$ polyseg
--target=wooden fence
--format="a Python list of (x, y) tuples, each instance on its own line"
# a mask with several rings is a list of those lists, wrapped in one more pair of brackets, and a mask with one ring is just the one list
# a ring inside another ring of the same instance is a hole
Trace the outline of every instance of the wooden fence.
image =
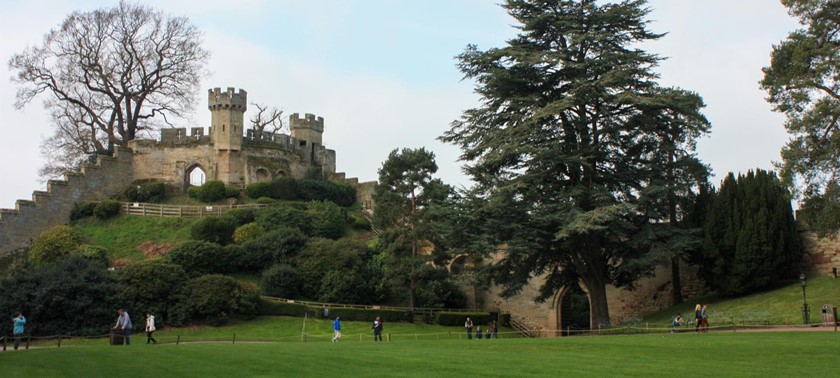
[(142, 203), (130, 203), (122, 202), (121, 209), (124, 214), (144, 216), (167, 217), (194, 217), (201, 218), (208, 216), (220, 215), (230, 210), (236, 209), (262, 208), (268, 206), (264, 204), (223, 205), (191, 206), (162, 205), (158, 204)]

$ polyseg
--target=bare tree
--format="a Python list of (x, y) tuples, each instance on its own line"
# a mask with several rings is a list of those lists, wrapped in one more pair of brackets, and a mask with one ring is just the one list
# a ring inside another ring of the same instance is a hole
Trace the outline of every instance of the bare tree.
[(257, 109), (257, 111), (250, 120), (252, 127), (252, 129), (257, 130), (261, 133), (266, 132), (276, 133), (282, 130), (285, 126), (282, 121), (282, 117), (283, 111), (276, 108), (269, 109), (268, 106), (255, 103), (250, 104)]
[(52, 163), (73, 165), (90, 153), (110, 152), (115, 146), (123, 146), (140, 134), (157, 130), (163, 124), (171, 125), (168, 116), (183, 118), (194, 108), (201, 79), (208, 74), (204, 67), (210, 53), (201, 47), (201, 32), (184, 17), (174, 17), (149, 7), (122, 1), (117, 6), (85, 12), (73, 12), (55, 29), (46, 34), (40, 46), (30, 47), (10, 58), (9, 67), (14, 74), (11, 80), (18, 85), (15, 107), (20, 109), (42, 94), (46, 96), (44, 106), (53, 118), (54, 135), (44, 140), (42, 148), (46, 155), (60, 158)]

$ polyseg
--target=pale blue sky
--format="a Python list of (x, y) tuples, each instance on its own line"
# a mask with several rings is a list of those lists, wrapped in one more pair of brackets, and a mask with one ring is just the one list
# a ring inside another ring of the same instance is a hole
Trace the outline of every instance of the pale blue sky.
[[(201, 89), (231, 86), (248, 90), (249, 101), (280, 107), (287, 113), (314, 113), (325, 118), (324, 145), (337, 151), (338, 169), (364, 181), (376, 180), (376, 171), (392, 148), (425, 147), (437, 153), (441, 177), (450, 184), (468, 184), (456, 162), (459, 150), (435, 140), (462, 111), (478, 103), (470, 82), (463, 82), (454, 57), (472, 42), (482, 49), (498, 47), (515, 34), (513, 20), (492, 0), (449, 0), (423, 1), (407, 0), (215, 1), (211, 0), (157, 1), (143, 2), (173, 14), (188, 16), (205, 34), (205, 46), (214, 54), (207, 67), (214, 73)], [(700, 157), (714, 168), (716, 176), (757, 167), (770, 168), (787, 136), (782, 125), (785, 118), (772, 112), (757, 84), (763, 66), (768, 63), (772, 44), (784, 38), (796, 25), (777, 0), (652, 0), (651, 30), (670, 34), (643, 48), (669, 58), (660, 68), (663, 85), (673, 85), (698, 92), (708, 104), (705, 113), (712, 123), (712, 135), (699, 144)], [(22, 111), (13, 109), (14, 93), (6, 63), (11, 54), (40, 41), (44, 33), (58, 25), (74, 9), (89, 9), (117, 3), (113, 1), (0, 1), (0, 62), (0, 159), (7, 164), (0, 165), (0, 208), (13, 208), (15, 199), (31, 199), (31, 191), (45, 189), (36, 176), (41, 160), (38, 147), (42, 136), (49, 135), (49, 126), (38, 101)], [(191, 120), (181, 122), (182, 126), (205, 126), (210, 122), (205, 103), (199, 103)]]

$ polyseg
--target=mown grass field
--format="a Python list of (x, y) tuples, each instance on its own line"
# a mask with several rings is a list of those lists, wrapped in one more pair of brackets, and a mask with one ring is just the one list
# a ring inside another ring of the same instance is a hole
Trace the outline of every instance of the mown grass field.
[(370, 342), (303, 342), (171, 344), (148, 346), (139, 343), (139, 339), (130, 347), (111, 347), (103, 344), (0, 352), (0, 368), (4, 377), (188, 376), (193, 377), (320, 376), (385, 376), (404, 377), (491, 376), (560, 376), (583, 377), (626, 376), (704, 377), (723, 376), (751, 377), (784, 376), (836, 376), (840, 336), (840, 332), (788, 332), (768, 333), (718, 332), (703, 334), (676, 334), (574, 337), (535, 339), (463, 340), (407, 340), (378, 343)]

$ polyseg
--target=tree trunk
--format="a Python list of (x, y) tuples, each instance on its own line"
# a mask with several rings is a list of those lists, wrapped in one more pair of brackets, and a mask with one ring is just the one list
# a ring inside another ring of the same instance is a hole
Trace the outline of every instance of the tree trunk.
[(603, 280), (599, 277), (583, 277), (583, 281), (587, 288), (590, 305), (590, 328), (595, 331), (599, 326), (606, 327), (610, 326), (610, 319), (606, 291), (606, 286)]
[[(676, 200), (674, 190), (674, 161), (675, 157), (672, 149), (669, 153), (669, 162), (668, 178), (670, 189), (669, 188), (668, 199), (669, 223), (671, 227), (678, 227), (676, 208)], [(680, 260), (679, 256), (673, 256), (671, 260), (672, 286), (672, 298), (674, 306), (682, 302), (682, 292), (680, 266)]]

